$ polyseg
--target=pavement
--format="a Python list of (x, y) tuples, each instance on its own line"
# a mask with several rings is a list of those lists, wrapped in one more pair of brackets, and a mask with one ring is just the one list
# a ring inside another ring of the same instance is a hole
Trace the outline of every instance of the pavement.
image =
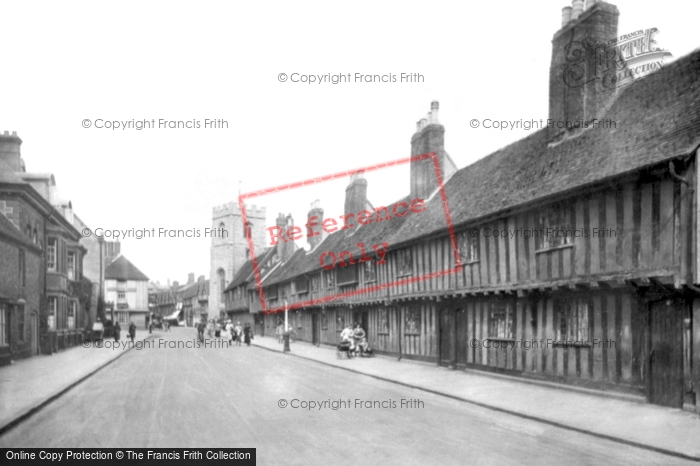
[[(575, 391), (556, 388), (553, 384), (537, 384), (522, 382), (516, 377), (485, 374), (474, 371), (458, 371), (430, 364), (378, 355), (372, 358), (337, 359), (335, 348), (327, 346), (317, 346), (304, 342), (292, 342), (288, 354), (365, 375), (469, 403), (482, 407), (605, 439), (700, 462), (700, 416), (691, 412), (638, 402), (620, 397), (608, 397), (588, 391)], [(270, 337), (256, 337), (252, 344), (272, 351), (283, 352), (283, 345)]]
[[(455, 402), (471, 404), (474, 408), (517, 416), (522, 419), (596, 437), (593, 442), (611, 441), (685, 459), (700, 461), (700, 417), (695, 413), (636, 402), (628, 399), (603, 397), (582, 391), (563, 390), (556, 387), (522, 382), (516, 377), (452, 370), (431, 364), (393, 358), (379, 355), (373, 358), (338, 359), (334, 348), (326, 346), (319, 347), (303, 342), (292, 342), (290, 352), (279, 356), (298, 358), (333, 367), (451, 399)], [(106, 340), (103, 348), (78, 346), (52, 355), (28, 358), (0, 369), (0, 436), (10, 430), (105, 367), (136, 348), (112, 350), (106, 347), (114, 340)], [(252, 345), (277, 353), (282, 353), (283, 346), (270, 337), (255, 337)], [(137, 341), (158, 337), (161, 333), (149, 334), (144, 330), (137, 332)], [(203, 359), (193, 367), (202, 367), (209, 363)], [(235, 383), (244, 383), (239, 376)]]
[[(128, 337), (124, 339), (125, 332), (123, 330), (119, 348), (113, 350), (114, 342), (112, 338), (104, 340), (102, 348), (95, 347), (93, 342), (84, 343), (86, 347), (80, 345), (48, 355), (40, 355), (16, 361), (11, 365), (0, 368), (0, 435), (90, 376), (133, 349), (128, 344)], [(136, 330), (135, 342), (155, 337), (156, 333), (150, 334), (145, 330)]]

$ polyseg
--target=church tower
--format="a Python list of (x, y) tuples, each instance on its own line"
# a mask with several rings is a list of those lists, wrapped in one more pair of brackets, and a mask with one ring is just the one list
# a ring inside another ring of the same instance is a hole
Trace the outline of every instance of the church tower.
[[(238, 203), (231, 202), (224, 205), (213, 208), (212, 223), (212, 228), (224, 229), (225, 233), (212, 238), (210, 253), (210, 265), (209, 318), (218, 318), (225, 309), (225, 301), (223, 295), (225, 289), (245, 262), (251, 257), (243, 224), (242, 215)], [(250, 206), (246, 205), (246, 215), (256, 255), (260, 255), (265, 248), (265, 235), (266, 211), (265, 207)]]

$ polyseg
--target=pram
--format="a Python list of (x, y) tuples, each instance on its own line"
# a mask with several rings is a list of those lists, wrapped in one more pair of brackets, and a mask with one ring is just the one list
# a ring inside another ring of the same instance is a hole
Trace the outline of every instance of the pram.
[(336, 354), (338, 359), (340, 359), (344, 353), (349, 360), (353, 356), (353, 352), (351, 349), (351, 342), (346, 340), (340, 342), (337, 346), (337, 350)]

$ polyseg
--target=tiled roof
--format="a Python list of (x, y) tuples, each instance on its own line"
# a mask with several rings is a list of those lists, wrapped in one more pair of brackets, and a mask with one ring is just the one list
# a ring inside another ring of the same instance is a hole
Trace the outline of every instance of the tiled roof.
[[(533, 202), (565, 193), (687, 154), (700, 145), (700, 49), (664, 67), (661, 71), (644, 77), (622, 89), (606, 114), (599, 118), (615, 120), (616, 128), (589, 128), (578, 135), (549, 147), (545, 128), (494, 153), (456, 172), (447, 182), (444, 187), (453, 225), (474, 223), (485, 217)], [(349, 250), (357, 261), (361, 250), (355, 245), (362, 242), (368, 255), (373, 244), (389, 243), (389, 248), (432, 234), (447, 233), (447, 222), (441, 196), (438, 192), (426, 203), (427, 211), (351, 229), (338, 231), (327, 236), (317, 248), (309, 253), (300, 250), (265, 280), (265, 285), (279, 283), (302, 274), (320, 270), (320, 256), (327, 251), (337, 252)]]
[[(548, 146), (546, 130), (541, 130), (486, 157), (458, 171), (445, 185), (445, 191), (454, 224), (467, 223), (523, 204), (563, 193), (647, 167), (690, 152), (700, 144), (700, 49), (664, 67), (661, 71), (644, 77), (624, 88), (603, 118), (616, 121), (616, 128), (591, 128), (572, 138), (552, 147)], [(387, 240), (394, 243), (419, 237), (445, 227), (444, 213), (439, 196), (435, 196), (428, 205), (427, 211), (414, 217)]]
[[(228, 291), (238, 286), (246, 283), (252, 280), (253, 274), (253, 265), (252, 260), (248, 259), (241, 267), (230, 283), (224, 291)], [(276, 249), (274, 246), (266, 249), (261, 254), (257, 255), (257, 259), (258, 267), (262, 267), (271, 256)]]
[(198, 296), (202, 294), (207, 293), (208, 295), (208, 280), (201, 280), (188, 285), (187, 284), (180, 288), (183, 295), (183, 299), (190, 299)]
[(105, 267), (105, 279), (126, 280), (148, 281), (148, 277), (144, 274), (123, 255), (119, 255), (110, 263)]

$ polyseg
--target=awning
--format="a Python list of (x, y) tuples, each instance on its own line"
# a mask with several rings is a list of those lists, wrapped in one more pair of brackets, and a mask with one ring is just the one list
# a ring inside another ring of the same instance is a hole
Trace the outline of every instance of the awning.
[(181, 310), (177, 310), (171, 314), (167, 316), (164, 316), (163, 319), (168, 320), (183, 320), (185, 319), (180, 319), (179, 316), (182, 312)]

